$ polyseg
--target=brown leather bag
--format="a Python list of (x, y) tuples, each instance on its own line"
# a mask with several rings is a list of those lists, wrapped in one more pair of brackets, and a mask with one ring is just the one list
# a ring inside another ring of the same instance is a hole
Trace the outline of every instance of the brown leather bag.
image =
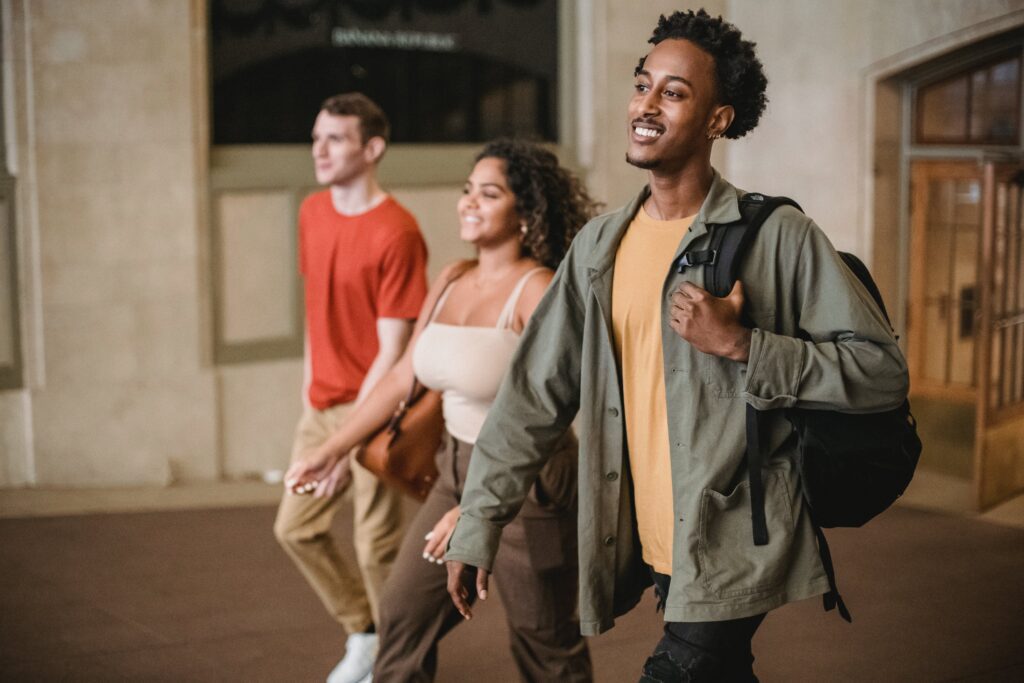
[(373, 436), (357, 451), (356, 458), (359, 463), (382, 481), (421, 501), (425, 499), (438, 475), (435, 458), (443, 437), (444, 429), (440, 394), (435, 391), (424, 391), (417, 398), (416, 393), (420, 383), (414, 378), (409, 394), (399, 405), (387, 425)]
[[(444, 427), (440, 392), (428, 390), (416, 396), (420, 385), (415, 376), (407, 397), (400, 402), (388, 424), (370, 438), (356, 453), (356, 461), (384, 482), (421, 501), (425, 499), (438, 475), (435, 457), (443, 439)], [(435, 301), (427, 320), (428, 324), (433, 319), (444, 292), (472, 263), (464, 262), (453, 268), (444, 289)]]

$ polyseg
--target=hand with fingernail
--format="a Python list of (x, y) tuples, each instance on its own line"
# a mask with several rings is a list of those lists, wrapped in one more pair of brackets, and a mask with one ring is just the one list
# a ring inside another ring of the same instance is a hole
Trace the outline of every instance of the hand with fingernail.
[(454, 560), (447, 560), (446, 567), (448, 575), (447, 584), (447, 590), (456, 608), (465, 620), (472, 619), (472, 609), (470, 597), (470, 586), (474, 585), (476, 594), (482, 601), (487, 599), (490, 572), (483, 568), (472, 567), (462, 562)]
[(669, 325), (679, 336), (701, 352), (741, 362), (747, 362), (752, 338), (752, 331), (744, 326), (741, 319), (745, 298), (742, 282), (737, 280), (728, 296), (720, 298), (689, 282), (682, 282), (671, 295), (671, 301)]
[(423, 559), (440, 565), (444, 564), (443, 556), (460, 514), (460, 506), (455, 506), (443, 515), (431, 531), (425, 535), (426, 544), (423, 552)]
[(289, 467), (284, 478), (286, 491), (298, 495), (312, 494), (316, 497), (328, 497), (347, 486), (351, 479), (350, 466), (346, 450), (339, 449), (329, 440), (311, 454), (295, 460)]

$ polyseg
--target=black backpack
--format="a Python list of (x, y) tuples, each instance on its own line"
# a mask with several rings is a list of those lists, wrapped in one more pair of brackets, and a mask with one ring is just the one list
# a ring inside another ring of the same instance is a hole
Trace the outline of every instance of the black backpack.
[[(804, 495), (818, 540), (819, 551), (831, 590), (823, 596), (826, 611), (837, 607), (842, 617), (848, 621), (852, 619), (837, 589), (833, 565), (822, 527), (859, 527), (890, 506), (904, 491), (912, 478), (922, 447), (909, 404), (906, 400), (898, 409), (875, 413), (855, 414), (797, 408), (781, 409), (785, 417), (792, 425), (798, 440), (797, 465)], [(705, 266), (705, 287), (713, 296), (723, 297), (728, 294), (737, 278), (740, 266), (762, 224), (775, 209), (788, 204), (802, 211), (796, 202), (788, 198), (749, 193), (740, 198), (741, 219), (733, 223), (709, 226), (710, 238), (709, 249), (686, 252), (679, 261), (679, 272), (690, 266)], [(752, 510), (753, 537), (755, 545), (767, 545), (768, 537), (764, 506), (762, 432), (765, 414), (748, 405), (746, 411), (746, 448)], [(840, 252), (840, 257), (873, 297), (888, 322), (889, 318), (878, 289), (865, 265), (854, 255)]]

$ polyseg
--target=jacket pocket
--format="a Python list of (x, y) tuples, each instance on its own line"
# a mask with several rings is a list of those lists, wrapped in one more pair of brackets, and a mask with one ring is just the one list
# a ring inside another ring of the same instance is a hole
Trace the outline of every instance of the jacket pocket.
[(527, 505), (524, 505), (522, 515), (527, 516), (538, 516), (531, 503), (536, 504), (540, 516), (575, 509), (577, 500), (578, 456), (578, 441), (571, 429), (559, 442), (553, 455), (541, 470), (535, 483), (528, 494)]
[(706, 488), (702, 491), (698, 540), (698, 554), (702, 579), (706, 588), (718, 598), (728, 598), (761, 593), (773, 590), (783, 582), (786, 576), (794, 532), (790, 494), (785, 472), (777, 470), (764, 470), (764, 477), (766, 518), (770, 543), (761, 547), (753, 543), (749, 484), (745, 479), (728, 495)]

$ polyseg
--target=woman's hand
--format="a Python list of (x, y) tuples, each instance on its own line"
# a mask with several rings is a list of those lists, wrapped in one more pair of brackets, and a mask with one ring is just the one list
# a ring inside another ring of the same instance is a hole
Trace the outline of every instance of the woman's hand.
[(443, 556), (460, 514), (460, 506), (455, 506), (445, 514), (425, 537), (426, 543), (423, 553), (423, 559), (433, 563), (444, 564)]
[(288, 491), (298, 495), (313, 493), (315, 497), (323, 497), (332, 495), (346, 486), (351, 478), (350, 463), (346, 453), (340, 452), (328, 443), (324, 444), (311, 455), (299, 459), (292, 463), (285, 474), (285, 486)]
[(331, 497), (337, 492), (345, 490), (351, 482), (352, 478), (351, 469), (351, 456), (340, 459), (324, 478), (320, 480), (313, 493), (313, 497)]

